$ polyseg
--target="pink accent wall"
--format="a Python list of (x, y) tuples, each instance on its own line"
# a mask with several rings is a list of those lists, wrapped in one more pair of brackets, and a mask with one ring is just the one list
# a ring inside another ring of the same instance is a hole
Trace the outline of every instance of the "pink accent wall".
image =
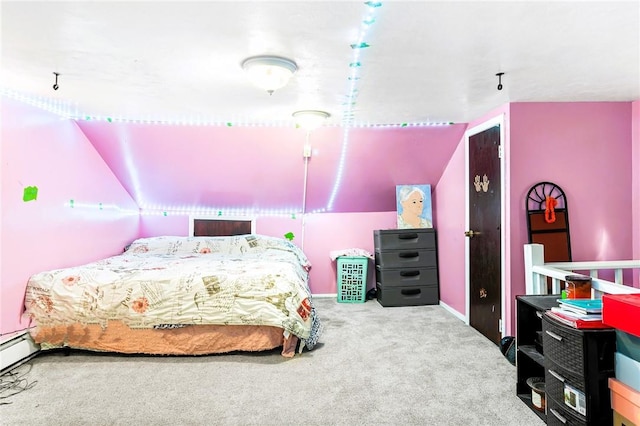
[[(438, 127), (376, 128), (361, 128), (351, 129), (346, 136), (343, 132), (338, 132), (339, 139), (327, 141), (323, 145), (319, 156), (312, 160), (309, 179), (309, 196), (312, 200), (307, 211), (311, 212), (327, 207), (336, 178), (341, 172), (342, 178), (331, 212), (373, 212), (396, 211), (396, 184), (432, 184), (432, 193), (466, 127), (463, 123), (455, 125)], [(319, 159), (324, 162), (318, 165), (312, 162)], [(340, 159), (342, 155), (344, 159), (342, 171)]]
[(565, 191), (568, 203), (572, 257), (574, 261), (629, 259), (633, 256), (631, 238), (633, 226), (631, 204), (633, 191), (631, 178), (632, 170), (632, 127), (631, 102), (592, 103), (514, 103), (510, 105), (509, 188), (508, 210), (511, 254), (509, 278), (513, 304), (515, 295), (525, 293), (523, 246), (528, 241), (524, 199), (529, 188), (539, 181), (550, 181), (558, 184)]
[[(632, 259), (640, 259), (640, 101), (632, 102), (632, 153), (631, 157), (632, 161), (632, 233)], [(634, 271), (633, 281), (640, 288), (640, 271)]]
[[(313, 293), (320, 294), (332, 294), (337, 292), (336, 265), (330, 258), (331, 251), (353, 248), (359, 248), (374, 253), (373, 230), (396, 228), (397, 215), (395, 211), (392, 212), (354, 213), (336, 213), (310, 214), (305, 217), (305, 224), (304, 249), (313, 266), (310, 273), (310, 283)], [(375, 288), (374, 265), (372, 260), (368, 264), (368, 273), (367, 288)]]
[[(269, 210), (302, 210), (305, 180), (302, 150), (306, 137), (302, 130), (285, 128), (181, 126), (80, 121), (79, 125), (108, 164), (143, 210), (167, 210), (167, 215), (141, 215), (141, 236), (169, 234), (188, 235), (188, 216), (183, 213), (173, 213), (171, 209), (194, 208), (220, 209), (222, 216), (235, 214), (226, 208)], [(256, 232), (280, 237), (291, 230), (297, 236), (293, 243), (303, 246), (314, 266), (310, 275), (311, 291), (317, 294), (336, 293), (335, 265), (328, 261), (330, 250), (351, 247), (373, 250), (373, 229), (395, 228), (396, 184), (430, 183), (435, 197), (435, 185), (465, 129), (465, 124), (439, 127), (388, 127), (344, 129), (336, 128), (321, 128), (309, 135), (313, 156), (309, 159), (304, 224), (299, 213), (296, 221), (285, 217), (258, 215)], [(437, 226), (435, 201), (433, 223)], [(371, 269), (370, 287), (374, 286)]]
[[(75, 123), (3, 97), (0, 101), (2, 116), (1, 138), (2, 214), (0, 225), (0, 265), (0, 334), (6, 334), (26, 327), (27, 323), (21, 319), (23, 298), (28, 278), (32, 273), (88, 262), (117, 253), (138, 234), (139, 218), (136, 205)], [(23, 201), (24, 188), (28, 186), (38, 186), (37, 200)], [(111, 209), (113, 204), (134, 214)], [(75, 200), (73, 209), (68, 204), (71, 199)], [(103, 209), (99, 210), (99, 203), (103, 203)]]
[[(632, 244), (632, 235), (639, 232), (638, 214), (632, 215), (632, 201), (638, 192), (638, 180), (632, 177), (632, 169), (636, 175), (640, 169), (637, 152), (638, 136), (632, 137), (632, 128), (638, 130), (639, 116), (632, 116), (632, 104), (627, 102), (607, 103), (514, 103), (495, 110), (469, 124), (469, 129), (481, 124), (501, 114), (505, 114), (505, 139), (502, 146), (506, 164), (505, 179), (507, 190), (505, 220), (507, 239), (505, 250), (506, 264), (506, 334), (515, 334), (515, 295), (525, 294), (523, 248), (527, 241), (527, 235), (524, 199), (529, 188), (539, 181), (551, 181), (560, 185), (567, 194), (569, 206), (573, 260), (606, 260), (638, 258)], [(459, 241), (464, 231), (464, 192), (459, 192), (464, 186), (464, 140), (462, 140), (437, 185), (436, 198), (439, 236), (441, 301), (466, 316), (465, 259), (464, 241)]]
[[(303, 151), (306, 135), (302, 129), (257, 127), (171, 126), (112, 122), (81, 121), (77, 123), (127, 190), (143, 209), (193, 207), (259, 209), (302, 209), (305, 180)], [(360, 212), (395, 211), (395, 185), (417, 183), (436, 185), (465, 128), (463, 124), (442, 127), (405, 127), (354, 128), (346, 132), (336, 127), (320, 128), (309, 136), (313, 156), (309, 160), (305, 211)]]
[(465, 143), (463, 137), (459, 144), (437, 185), (437, 190), (434, 194), (434, 203), (437, 215), (440, 219), (438, 223), (437, 232), (440, 292), (440, 300), (449, 307), (463, 315), (466, 311), (465, 279), (465, 223), (466, 195), (464, 190), (465, 186)]

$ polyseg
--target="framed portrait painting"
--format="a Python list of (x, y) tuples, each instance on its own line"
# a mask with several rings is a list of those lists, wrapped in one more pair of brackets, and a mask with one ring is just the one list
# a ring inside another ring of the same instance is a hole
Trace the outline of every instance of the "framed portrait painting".
[(432, 228), (431, 187), (427, 184), (420, 184), (416, 185), (396, 185), (397, 216), (397, 229), (426, 228)]

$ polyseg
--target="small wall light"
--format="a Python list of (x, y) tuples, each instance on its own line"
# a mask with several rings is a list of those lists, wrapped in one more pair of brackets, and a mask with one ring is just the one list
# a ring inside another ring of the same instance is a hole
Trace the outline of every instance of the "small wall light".
[(266, 91), (271, 95), (275, 91), (285, 86), (298, 68), (295, 62), (289, 59), (281, 57), (264, 55), (262, 56), (256, 56), (245, 59), (241, 64), (249, 79), (254, 85)]
[(301, 110), (293, 113), (292, 116), (294, 117), (297, 126), (309, 131), (319, 128), (330, 115), (328, 112), (317, 110)]

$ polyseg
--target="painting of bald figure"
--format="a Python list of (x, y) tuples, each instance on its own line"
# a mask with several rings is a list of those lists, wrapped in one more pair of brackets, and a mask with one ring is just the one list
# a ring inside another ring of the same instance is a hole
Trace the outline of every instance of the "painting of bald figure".
[(431, 187), (427, 184), (419, 184), (415, 185), (396, 185), (397, 214), (397, 229), (427, 228), (432, 228)]

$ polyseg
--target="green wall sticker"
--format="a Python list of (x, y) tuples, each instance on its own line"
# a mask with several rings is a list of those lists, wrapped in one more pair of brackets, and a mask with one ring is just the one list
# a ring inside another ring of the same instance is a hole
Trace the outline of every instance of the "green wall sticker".
[(293, 233), (291, 232), (287, 232), (289, 233), (284, 234), (284, 236), (287, 240), (292, 241), (295, 237)]
[(37, 186), (29, 186), (24, 188), (23, 195), (23, 201), (25, 202), (35, 200), (37, 199), (38, 190)]

